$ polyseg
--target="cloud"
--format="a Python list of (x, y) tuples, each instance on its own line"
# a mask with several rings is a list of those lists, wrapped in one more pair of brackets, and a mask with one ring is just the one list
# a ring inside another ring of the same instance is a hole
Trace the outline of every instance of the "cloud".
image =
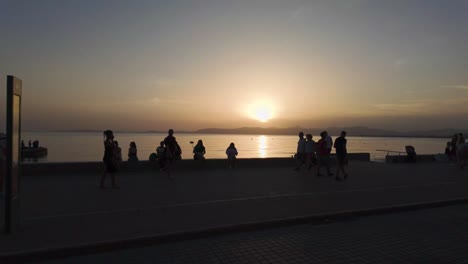
[(181, 81), (176, 79), (166, 78), (158, 78), (154, 80), (153, 83), (156, 87), (161, 87), (165, 88), (172, 87), (176, 87), (181, 85)]
[(455, 89), (468, 90), (468, 85), (443, 85), (445, 86), (440, 86), (440, 88), (447, 89)]
[(181, 106), (185, 106), (189, 105), (194, 104), (194, 102), (190, 100), (185, 99), (173, 98), (166, 98), (154, 97), (154, 98), (139, 100), (141, 101), (134, 101), (133, 104), (137, 104), (140, 105), (140, 104), (153, 106), (158, 105), (162, 106), (166, 105)]
[(373, 113), (377, 115), (381, 114), (386, 115), (403, 115), (401, 116), (410, 115), (451, 114), (458, 113), (464, 113), (468, 112), (468, 98), (453, 98), (444, 100), (438, 99), (429, 99), (407, 100), (402, 101), (397, 103), (379, 104), (374, 104), (370, 106), (374, 109)]

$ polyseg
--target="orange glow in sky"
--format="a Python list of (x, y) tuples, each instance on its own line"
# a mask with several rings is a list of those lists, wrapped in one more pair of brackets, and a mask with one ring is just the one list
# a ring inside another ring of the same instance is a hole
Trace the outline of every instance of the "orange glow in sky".
[[(2, 1), (0, 31), (9, 40), (0, 42), (0, 89), (5, 86), (7, 73), (23, 80), (22, 128), (26, 130), (113, 130), (136, 131), (177, 129), (194, 130), (211, 127), (230, 128), (250, 126), (287, 127), (367, 126), (377, 128), (407, 130), (458, 128), (468, 125), (468, 29), (468, 2), (463, 0), (443, 1), (368, 1), (354, 0), (332, 1), (274, 1), (270, 0), (244, 1), (174, 1), (71, 1), (49, 0), (45, 1)], [(0, 93), (0, 106), (5, 105), (5, 93)], [(5, 116), (5, 107), (0, 107), (0, 116)]]

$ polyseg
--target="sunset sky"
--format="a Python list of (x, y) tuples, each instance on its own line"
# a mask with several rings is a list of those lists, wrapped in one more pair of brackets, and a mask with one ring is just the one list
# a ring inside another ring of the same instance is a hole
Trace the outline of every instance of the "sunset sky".
[(111, 129), (136, 131), (177, 129), (192, 130), (209, 127), (232, 128), (246, 126), (289, 127), (365, 126), (405, 131), (423, 129), (468, 128), (468, 0), (405, 0), (399, 1), (381, 0), (304, 1), (282, 0), (209, 1), (101, 0), (28, 0), (0, 0), (0, 115), (4, 121), (6, 74), (15, 75), (23, 80), (23, 130)]

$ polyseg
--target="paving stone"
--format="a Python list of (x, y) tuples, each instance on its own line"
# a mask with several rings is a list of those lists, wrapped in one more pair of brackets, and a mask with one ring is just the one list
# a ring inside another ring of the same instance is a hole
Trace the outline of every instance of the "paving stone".
[(42, 263), (56, 264), (75, 263), (150, 263), (146, 260), (152, 260), (156, 263), (230, 263), (289, 264), (312, 263), (468, 263), (468, 220), (468, 205), (456, 205), (442, 208), (429, 209), (393, 214), (363, 217), (353, 221), (337, 222), (326, 225), (309, 224), (238, 233), (170, 243), (149, 247), (47, 261)]

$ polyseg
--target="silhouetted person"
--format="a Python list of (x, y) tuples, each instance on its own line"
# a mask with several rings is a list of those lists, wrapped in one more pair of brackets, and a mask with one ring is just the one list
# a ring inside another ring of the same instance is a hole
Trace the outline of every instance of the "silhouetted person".
[(110, 175), (112, 183), (112, 188), (119, 188), (117, 184), (116, 183), (116, 179), (115, 174), (117, 170), (116, 162), (115, 151), (116, 146), (114, 142), (114, 136), (112, 131), (111, 130), (107, 130), (103, 132), (104, 136), (104, 154), (103, 161), (105, 166), (105, 170), (103, 174), (102, 175), (100, 182), (100, 188), (105, 188), (105, 179), (108, 173)]
[(24, 149), (26, 148), (24, 141), (25, 140), (21, 140), (21, 148)]
[(161, 141), (160, 144), (161, 145), (156, 148), (156, 153), (158, 161), (158, 165), (161, 171), (165, 169), (166, 162), (166, 158), (165, 153), (166, 149), (165, 146), (164, 141)]
[(332, 176), (333, 175), (330, 170), (330, 151), (327, 147), (327, 141), (326, 143), (327, 134), (325, 131), (320, 133), (321, 139), (318, 141), (317, 145), (317, 149), (319, 164), (317, 167), (317, 176), (323, 176), (320, 174), (320, 170), (322, 167), (326, 167), (328, 175), (328, 176)]
[(31, 148), (32, 147), (32, 143), (30, 139), (28, 143), (28, 148)]
[(156, 149), (156, 153), (158, 158), (160, 158), (164, 156), (165, 148), (164, 141), (161, 141), (159, 146)]
[(138, 161), (137, 152), (137, 148), (136, 143), (132, 141), (129, 146), (128, 153), (128, 160), (129, 162), (133, 162)]
[(331, 136), (329, 135), (327, 131), (324, 131), (324, 132), (326, 135), (326, 147), (330, 155), (332, 148), (333, 144), (333, 140)]
[(34, 140), (33, 143), (33, 148), (39, 148), (39, 141), (38, 140)]
[(464, 135), (461, 133), (459, 133), (457, 137), (456, 152), (456, 154), (457, 162), (461, 170), (462, 169), (463, 170), (466, 165), (466, 160), (468, 157), (468, 146), (466, 143)]
[(180, 147), (176, 140), (177, 139), (173, 136), (174, 132), (173, 129), (169, 129), (168, 134), (168, 135), (164, 140), (164, 145), (166, 146), (165, 150), (166, 164), (165, 169), (169, 178), (173, 179), (172, 171), (174, 167), (174, 164), (175, 160), (182, 158), (181, 157), (182, 152)]
[(227, 161), (228, 168), (235, 168), (236, 166), (236, 157), (238, 154), (238, 152), (236, 148), (234, 143), (230, 143), (229, 147), (226, 149)]
[(305, 144), (305, 149), (306, 163), (308, 170), (310, 170), (312, 166), (316, 164), (315, 150), (316, 146), (316, 142), (312, 139), (314, 137), (310, 134), (307, 134), (306, 137), (307, 140)]
[(336, 152), (337, 164), (337, 170), (335, 179), (339, 181), (342, 179), (339, 177), (340, 171), (343, 173), (344, 177), (345, 180), (348, 176), (347, 172), (345, 170), (345, 166), (346, 166), (348, 162), (347, 151), (347, 146), (346, 148), (347, 143), (346, 136), (346, 132), (342, 131), (339, 137), (335, 140), (334, 147)]
[(305, 161), (305, 147), (306, 143), (303, 132), (299, 132), (298, 136), (299, 138), (297, 145), (297, 149), (295, 157), (296, 157), (297, 163), (297, 167), (294, 169), (296, 170), (300, 170)]
[(194, 148), (193, 149), (194, 156), (194, 160), (203, 160), (205, 159), (204, 154), (206, 153), (204, 145), (202, 140), (198, 140), (198, 141)]
[(416, 162), (416, 155), (415, 148), (412, 146), (405, 146), (405, 148), (407, 155), (405, 158), (405, 162), (409, 162), (411, 163)]
[(115, 146), (114, 151), (114, 157), (117, 162), (117, 166), (118, 164), (119, 166), (122, 161), (122, 155), (121, 148), (119, 146), (118, 141), (114, 141)]
[(458, 142), (458, 134), (454, 134), (451, 141), (451, 154), (452, 160), (456, 160), (456, 148), (457, 148), (456, 146)]
[(446, 144), (445, 151), (444, 150), (445, 155), (449, 158), (450, 161), (451, 159), (451, 142), (447, 142)]

